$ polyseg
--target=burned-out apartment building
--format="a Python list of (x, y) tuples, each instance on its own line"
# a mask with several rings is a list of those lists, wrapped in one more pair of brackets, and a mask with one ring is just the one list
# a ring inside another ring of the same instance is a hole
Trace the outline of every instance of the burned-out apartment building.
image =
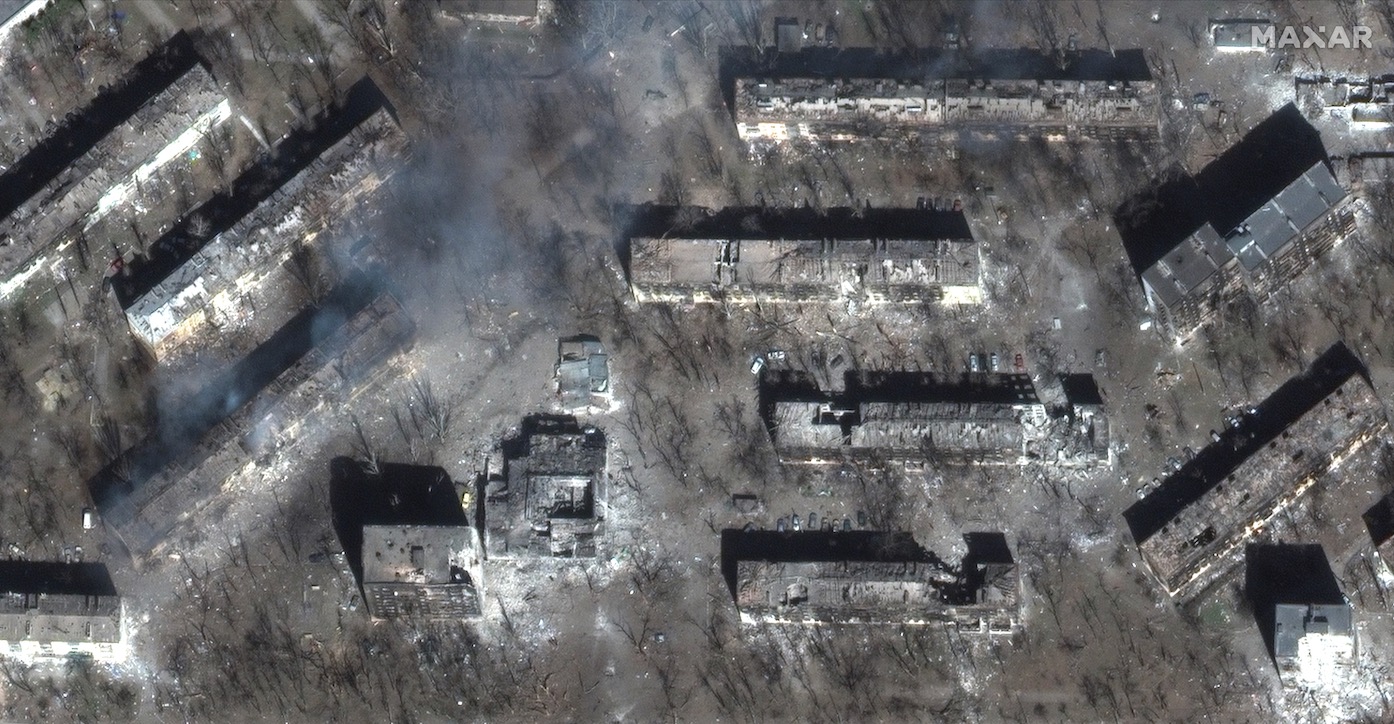
[(103, 661), (120, 661), (126, 657), (129, 647), (125, 634), (124, 605), (103, 565), (94, 563), (37, 562), (10, 560), (0, 562), (0, 655), (23, 660), (85, 658)]
[(416, 327), (395, 296), (362, 287), (367, 283), (352, 279), (323, 302), (323, 308), (303, 310), (273, 336), (200, 392), (178, 418), (162, 423), (173, 429), (157, 432), (116, 459), (89, 481), (89, 488), (106, 522), (137, 559), (157, 550), (177, 534), (198, 536), (197, 516), (208, 503), (225, 490), (225, 485), (259, 456), (294, 446), (303, 421), (331, 401), (345, 399), (371, 384), (394, 356), (410, 346)]
[(773, 209), (734, 207), (715, 212), (690, 208), (651, 208), (635, 226), (629, 238), (628, 271), (632, 293), (638, 302), (679, 303), (773, 303), (844, 302), (852, 304), (979, 304), (983, 298), (979, 252), (961, 209)]
[(913, 372), (847, 372), (840, 390), (820, 390), (812, 378), (802, 372), (767, 372), (761, 379), (761, 411), (780, 461), (789, 464), (831, 464), (860, 459), (895, 460), (914, 468), (926, 462), (1017, 465), (1038, 462), (1069, 466), (1089, 466), (1111, 462), (1108, 424), (1093, 379), (1072, 381), (1073, 393), (1059, 406), (1042, 404), (1031, 378), (1025, 374), (969, 373), (953, 375)]
[(956, 565), (945, 561), (916, 543), (910, 534), (866, 531), (818, 531), (786, 532), (725, 530), (722, 535), (722, 568), (744, 623), (928, 624), (948, 622), (964, 633), (1010, 634), (1019, 622), (1019, 574), (1004, 536), (999, 533), (971, 533), (964, 536), (969, 552)]
[(485, 473), (483, 507), (486, 545), (490, 558), (595, 557), (605, 531), (605, 499), (608, 474), (607, 437), (601, 429), (580, 423), (571, 416), (535, 415), (525, 418), (517, 434), (501, 442), (503, 470)]
[(132, 70), (128, 77), (98, 96), (87, 109), (76, 113), (0, 175), (0, 300), (31, 298), (50, 303), (54, 298), (87, 299), (76, 290), (98, 284), (113, 254), (126, 255), (148, 235), (157, 235), (213, 190), (188, 183), (190, 166), (205, 153), (226, 153), (220, 130), (235, 113), (231, 102), (195, 54), (188, 36), (181, 33)]
[(1159, 482), (1155, 489), (1125, 511), (1124, 517), (1147, 565), (1171, 596), (1184, 601), (1193, 597), (1233, 570), (1241, 560), (1245, 545), (1261, 536), (1269, 524), (1333, 475), (1348, 458), (1385, 437), (1388, 425), (1385, 413), (1360, 363), (1347, 348), (1339, 344), (1327, 350), (1304, 372), (1286, 382), (1257, 406), (1228, 415), (1222, 431), (1211, 432), (1212, 442), (1183, 461), (1176, 459), (1174, 471)]
[(834, 51), (807, 48), (800, 52), (753, 54), (742, 49), (724, 49), (723, 73), (730, 79), (728, 93), (739, 138), (746, 141), (841, 141), (935, 137), (961, 133), (1055, 140), (1083, 137), (1155, 137), (1159, 120), (1159, 94), (1140, 51), (1071, 51), (1061, 63), (1033, 51), (989, 50), (971, 54), (954, 50), (920, 49), (912, 53), (857, 48)]
[[(236, 222), (198, 248), (161, 279), (136, 279), (117, 288), (129, 326), (144, 351), (162, 363), (190, 349), (206, 355), (234, 358), (263, 341), (305, 306), (316, 303), (338, 280), (338, 272), (323, 258), (329, 255), (320, 237), (333, 234), (336, 221), (365, 201), (406, 163), (406, 139), (388, 109), (380, 108), (360, 121)], [(146, 277), (161, 270), (151, 268)]]
[[(1251, 131), (1241, 142), (1194, 177), (1171, 182), (1188, 190), (1170, 206), (1187, 205), (1188, 209), (1163, 208), (1155, 214), (1169, 214), (1199, 224), (1155, 255), (1131, 250), (1150, 311), (1162, 332), (1184, 341), (1228, 303), (1247, 293), (1261, 301), (1302, 272), (1356, 228), (1349, 194), (1335, 179), (1315, 132), (1290, 105)], [(1292, 136), (1307, 141), (1286, 146)]]
[(378, 462), (369, 470), (354, 461), (341, 458), (333, 461), (330, 494), (335, 526), (350, 566), (362, 589), (369, 615), (375, 619), (459, 620), (481, 615), (483, 549), (470, 512), (463, 507), (458, 489), (443, 469), (436, 467)]
[(1394, 128), (1394, 73), (1369, 76), (1322, 76), (1296, 79), (1297, 102), (1308, 116), (1335, 122), (1347, 131), (1379, 132)]

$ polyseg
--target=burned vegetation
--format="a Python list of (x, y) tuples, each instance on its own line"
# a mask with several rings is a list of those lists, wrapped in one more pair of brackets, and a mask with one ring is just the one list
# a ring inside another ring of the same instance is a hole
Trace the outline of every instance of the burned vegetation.
[[(1391, 17), (1377, 8), (1261, 6), (1256, 17), (1211, 17), (1185, 4), (930, 1), (866, 3), (508, 0), (112, 3), (0, 1), (0, 386), (8, 434), (0, 436), (0, 713), (11, 720), (671, 720), (806, 721), (1378, 720), (1389, 718), (1394, 449), (1385, 408), (1394, 346), (1381, 299), (1394, 287), (1389, 137)], [(1374, 47), (1293, 48), (1277, 41), (1305, 22), (1373, 30)]]

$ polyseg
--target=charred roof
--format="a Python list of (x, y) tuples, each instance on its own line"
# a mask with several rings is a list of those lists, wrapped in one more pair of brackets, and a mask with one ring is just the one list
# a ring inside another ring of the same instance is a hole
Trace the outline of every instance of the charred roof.
[(1180, 512), (1200, 499), (1244, 463), (1353, 377), (1360, 375), (1368, 385), (1369, 379), (1363, 364), (1343, 343), (1337, 343), (1320, 355), (1307, 370), (1286, 382), (1256, 407), (1257, 414), (1247, 417), (1242, 435), (1231, 434), (1229, 439), (1210, 444), (1163, 482), (1155, 491), (1126, 510), (1124, 516), (1135, 540), (1141, 544), (1161, 530)]

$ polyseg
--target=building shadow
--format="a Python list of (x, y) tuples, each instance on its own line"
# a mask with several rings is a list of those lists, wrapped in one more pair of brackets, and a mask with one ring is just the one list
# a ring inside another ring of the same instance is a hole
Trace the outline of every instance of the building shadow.
[(363, 526), (370, 525), (470, 526), (454, 484), (443, 467), (388, 463), (380, 463), (377, 474), (370, 473), (358, 460), (339, 456), (330, 462), (330, 503), (335, 531), (356, 580), (362, 581)]
[(1167, 168), (1148, 188), (1124, 201), (1112, 215), (1135, 273), (1139, 275), (1207, 222), (1223, 237), (1318, 162), (1330, 162), (1319, 132), (1304, 118), (1294, 103), (1288, 103), (1253, 128), (1237, 143), (1192, 176), (1177, 164)]
[(1209, 444), (1168, 477), (1152, 492), (1126, 509), (1123, 514), (1136, 543), (1141, 544), (1164, 528), (1176, 515), (1222, 482), (1246, 460), (1271, 442), (1354, 376), (1359, 376), (1366, 384), (1370, 383), (1369, 372), (1361, 361), (1343, 342), (1338, 342), (1321, 354), (1307, 370), (1287, 381), (1246, 415), (1240, 429), (1225, 429), (1217, 442)]
[(0, 592), (14, 594), (52, 594), (96, 596), (116, 596), (116, 589), (105, 564), (94, 562), (79, 562), (75, 563), (4, 560), (0, 562)]
[(1394, 492), (1382, 498), (1362, 515), (1362, 519), (1366, 526), (1374, 546), (1380, 548), (1394, 538)]
[(1343, 604), (1345, 600), (1322, 547), (1318, 544), (1251, 544), (1246, 547), (1245, 594), (1264, 640), (1267, 652), (1276, 665), (1275, 644), (1276, 605), (1281, 604)]

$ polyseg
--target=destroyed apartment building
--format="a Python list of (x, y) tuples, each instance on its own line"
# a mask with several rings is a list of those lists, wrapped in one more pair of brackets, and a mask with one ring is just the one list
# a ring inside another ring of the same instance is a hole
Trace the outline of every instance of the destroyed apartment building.
[(129, 646), (125, 634), (123, 601), (117, 594), (104, 565), (95, 563), (36, 562), (9, 560), (0, 562), (0, 655), (22, 660), (87, 658), (109, 662), (122, 661), (127, 655)]
[(441, 467), (380, 463), (369, 474), (353, 461), (335, 460), (335, 475), (331, 485), (331, 507), (349, 565), (360, 583), (370, 617), (377, 619), (457, 620), (481, 615), (483, 549), (469, 512), (462, 505), (456, 486)]
[(88, 483), (105, 522), (137, 558), (155, 552), (177, 533), (198, 537), (198, 513), (258, 457), (278, 451), (284, 454), (297, 440), (302, 423), (328, 402), (346, 399), (373, 383), (389, 359), (409, 346), (416, 328), (395, 296), (371, 290), (362, 279), (351, 278), (317, 309), (307, 309), (188, 403), (178, 418), (160, 423), (175, 430), (162, 434), (160, 429), (143, 443), (121, 455)]
[[(1247, 291), (1260, 301), (1295, 278), (1355, 229), (1355, 216), (1348, 193), (1336, 180), (1316, 139), (1311, 154), (1285, 148), (1275, 137), (1287, 125), (1300, 124), (1297, 134), (1316, 133), (1305, 121), (1289, 121), (1282, 117), (1296, 113), (1291, 105), (1250, 133), (1239, 145), (1212, 163), (1196, 177), (1192, 197), (1186, 203), (1196, 206), (1179, 214), (1199, 220), (1200, 225), (1143, 267), (1139, 276), (1150, 311), (1162, 331), (1178, 339), (1185, 340), (1218, 311)], [(1294, 169), (1294, 159), (1303, 163)]]
[(799, 53), (774, 53), (755, 60), (727, 51), (734, 119), (739, 137), (746, 141), (821, 141), (884, 140), (966, 133), (1060, 140), (1082, 137), (1155, 137), (1159, 120), (1159, 94), (1140, 51), (1074, 51), (1062, 65), (1034, 51), (990, 50), (971, 55), (949, 50), (923, 49), (907, 54), (860, 48), (834, 52), (808, 48)]
[(380, 107), (229, 228), (216, 235), (164, 278), (123, 305), (127, 321), (140, 346), (158, 362), (176, 358), (186, 349), (231, 359), (260, 343), (305, 306), (313, 303), (337, 281), (335, 271), (322, 259), (327, 255), (320, 241), (348, 211), (356, 209), (405, 163), (405, 138), (388, 110)]
[(21, 289), (40, 298), (52, 293), (56, 287), (74, 284), (73, 276), (90, 268), (100, 273), (116, 239), (106, 232), (116, 229), (127, 237), (133, 227), (139, 233), (160, 230), (186, 211), (193, 199), (184, 168), (203, 150), (212, 131), (232, 117), (234, 109), (210, 73), (201, 65), (182, 34), (136, 68), (120, 87), (109, 90), (0, 176), (0, 212), (0, 300), (12, 300)]
[(1394, 127), (1394, 73), (1372, 76), (1350, 76), (1298, 78), (1296, 84), (1298, 102), (1307, 116), (1336, 122), (1348, 131), (1386, 131)]
[(910, 467), (927, 463), (1016, 465), (1042, 461), (1073, 468), (1110, 463), (1108, 425), (1093, 380), (1073, 382), (1078, 389), (1067, 404), (1049, 408), (1040, 401), (1030, 377), (1023, 374), (971, 373), (952, 375), (912, 372), (849, 372), (845, 374), (842, 390), (820, 390), (807, 374), (795, 372), (766, 372), (760, 383), (761, 411), (780, 461), (786, 464), (836, 464), (847, 460), (872, 459), (901, 461)]
[(796, 209), (730, 208), (708, 213), (688, 207), (651, 212), (630, 237), (628, 269), (632, 293), (638, 302), (677, 303), (777, 303), (838, 302), (874, 304), (980, 304), (983, 298), (979, 252), (961, 210), (911, 209)]
[(535, 415), (525, 418), (518, 434), (501, 442), (503, 466), (501, 471), (486, 471), (483, 509), (487, 551), (491, 558), (595, 557), (604, 534), (608, 455), (606, 433), (593, 426), (583, 426), (572, 416)]
[(1388, 426), (1384, 409), (1373, 390), (1360, 362), (1340, 343), (1327, 350), (1305, 372), (1289, 380), (1257, 406), (1228, 416), (1221, 432), (1212, 432), (1212, 443), (1183, 461), (1176, 459), (1175, 470), (1123, 514), (1145, 562), (1170, 595), (1182, 601), (1192, 598), (1236, 568), (1247, 544), (1260, 536), (1272, 521), (1333, 475), (1347, 459), (1384, 436)]
[(586, 334), (559, 340), (558, 361), (555, 372), (556, 386), (562, 409), (569, 413), (579, 413), (595, 409), (607, 409), (612, 397), (608, 354), (599, 340)]
[(722, 567), (743, 623), (811, 623), (920, 625), (947, 622), (963, 633), (1010, 634), (1019, 624), (1019, 573), (1002, 533), (971, 533), (964, 536), (969, 552), (956, 566), (923, 549), (908, 533), (860, 531), (819, 531), (785, 532), (725, 530), (722, 535)]

